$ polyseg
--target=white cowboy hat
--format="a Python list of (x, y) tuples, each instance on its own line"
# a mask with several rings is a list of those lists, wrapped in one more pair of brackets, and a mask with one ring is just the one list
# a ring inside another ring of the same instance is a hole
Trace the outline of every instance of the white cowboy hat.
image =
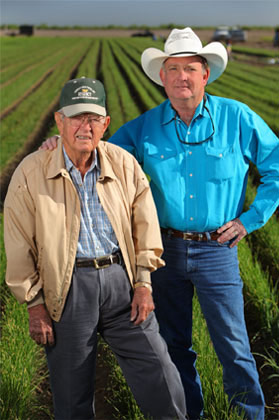
[(141, 61), (142, 67), (147, 76), (156, 83), (162, 86), (163, 85), (159, 74), (163, 63), (167, 58), (174, 57), (189, 57), (198, 55), (206, 59), (210, 69), (210, 74), (207, 85), (215, 80), (222, 74), (226, 67), (228, 60), (227, 52), (224, 46), (219, 42), (214, 42), (210, 43), (203, 48), (201, 41), (195, 33), (189, 27), (181, 30), (177, 29), (173, 29), (170, 34), (165, 43), (164, 52), (155, 48), (147, 48), (142, 54)]

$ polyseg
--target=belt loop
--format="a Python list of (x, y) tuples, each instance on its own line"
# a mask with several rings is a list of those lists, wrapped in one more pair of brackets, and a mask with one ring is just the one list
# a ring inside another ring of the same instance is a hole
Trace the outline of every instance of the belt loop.
[(209, 241), (211, 240), (211, 236), (210, 232), (205, 232), (205, 234), (207, 238), (208, 242)]
[(173, 232), (171, 228), (168, 228), (167, 231), (167, 238), (170, 239), (172, 235)]

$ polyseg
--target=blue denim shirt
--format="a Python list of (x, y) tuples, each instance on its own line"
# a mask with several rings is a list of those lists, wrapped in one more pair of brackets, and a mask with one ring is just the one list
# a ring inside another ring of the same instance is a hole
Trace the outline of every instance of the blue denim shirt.
[[(156, 205), (161, 226), (186, 231), (196, 231), (201, 232), (214, 230), (236, 217), (240, 218), (248, 233), (262, 226), (274, 212), (279, 203), (279, 140), (263, 120), (246, 105), (237, 101), (206, 94), (206, 106), (210, 112), (204, 107), (204, 98), (199, 105), (189, 127), (178, 118), (175, 124), (175, 112), (168, 100), (121, 127), (111, 138), (110, 141), (126, 149), (134, 155), (151, 179), (150, 184)], [(247, 212), (242, 213), (250, 161), (255, 163), (262, 177), (256, 198)], [(206, 142), (202, 142), (211, 135), (214, 123), (215, 134)], [(181, 140), (195, 144), (184, 144), (179, 141), (177, 131)]]
[(77, 258), (93, 258), (111, 254), (119, 249), (118, 242), (111, 224), (99, 200), (96, 187), (96, 183), (100, 173), (100, 168), (98, 162), (97, 150), (95, 150), (95, 157), (89, 169), (86, 173), (83, 180), (81, 174), (71, 161), (63, 147), (64, 156), (66, 168), (69, 173), (78, 193), (80, 200), (81, 212), (80, 230), (77, 251)]

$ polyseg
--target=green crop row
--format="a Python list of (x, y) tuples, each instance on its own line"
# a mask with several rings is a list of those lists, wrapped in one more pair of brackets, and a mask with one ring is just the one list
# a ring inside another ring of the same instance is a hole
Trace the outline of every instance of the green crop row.
[[(11, 105), (15, 102), (17, 103), (21, 101), (28, 93), (35, 89), (36, 86), (43, 82), (43, 80), (53, 72), (58, 65), (59, 67), (59, 62), (64, 59), (64, 57), (69, 55), (69, 52), (67, 48), (64, 48), (50, 54), (48, 57), (41, 61), (38, 61), (36, 65), (34, 65), (21, 74), (14, 80), (12, 84), (6, 84), (1, 90), (1, 96), (2, 98), (0, 106), (1, 113), (6, 108)], [(71, 49), (75, 49), (75, 44), (77, 43), (77, 39), (76, 41), (71, 43)]]
[[(107, 97), (107, 101), (108, 111), (111, 117), (111, 123), (108, 131), (112, 134), (122, 125), (126, 122), (127, 114), (125, 98), (129, 97), (128, 87), (123, 78), (123, 76), (118, 70), (117, 66), (116, 66), (107, 40), (102, 40), (102, 56), (101, 73), (106, 90), (108, 92)], [(139, 115), (139, 110), (136, 106), (133, 101), (130, 101), (130, 109), (135, 115)]]
[[(2, 168), (37, 128), (37, 124), (45, 119), (45, 115), (57, 105), (59, 91), (66, 80), (74, 75), (81, 76), (98, 77), (104, 82), (107, 94), (107, 106), (112, 119), (110, 135), (126, 121), (137, 116), (144, 109), (152, 107), (164, 99), (161, 89), (151, 82), (143, 73), (140, 66), (140, 56), (143, 49), (152, 46), (160, 47), (154, 41), (137, 39), (115, 39), (91, 40), (84, 38), (67, 48), (64, 61), (59, 61), (52, 74), (11, 114), (2, 120), (2, 148), (4, 152)], [(278, 253), (278, 237), (279, 222), (273, 216), (264, 227), (240, 242), (239, 251), (240, 269), (244, 284), (245, 298), (249, 307), (256, 311), (258, 331), (263, 340), (278, 337), (278, 291), (277, 287), (279, 258)], [(7, 369), (4, 370), (5, 392), (14, 394), (14, 407), (22, 405), (24, 410), (28, 407), (30, 418), (40, 418), (37, 412), (44, 410), (33, 395), (43, 377), (38, 373), (41, 369), (40, 353), (33, 352), (28, 336), (26, 314), (21, 313), (25, 308), (16, 304), (13, 297), (5, 298), (5, 315), (3, 319), (3, 329), (7, 343), (4, 358)], [(193, 331), (194, 348), (198, 354), (197, 364), (201, 377), (204, 393), (206, 417), (211, 420), (240, 419), (236, 414), (228, 413), (228, 402), (223, 392), (221, 367), (217, 359), (196, 299), (194, 303), (194, 326)], [(227, 78), (224, 83), (215, 82), (217, 94), (224, 95), (247, 102), (254, 110), (257, 102), (261, 102), (260, 89), (251, 98), (251, 93), (242, 86), (237, 93), (235, 87), (238, 80), (245, 80), (246, 64), (233, 62), (229, 64)], [(111, 399), (112, 404), (119, 399), (118, 418), (125, 419), (142, 419), (135, 404), (128, 401), (129, 390), (124, 388), (123, 379), (111, 386), (119, 394)], [(261, 80), (268, 79), (268, 73), (276, 91), (276, 81), (278, 76), (265, 66), (259, 70), (253, 65), (250, 72), (256, 77), (255, 81), (265, 90)], [(30, 363), (35, 369), (27, 368), (28, 374), (24, 382), (20, 371), (22, 364), (20, 357), (18, 363), (13, 358), (19, 348), (22, 355), (31, 354)], [(247, 192), (247, 204), (252, 201), (255, 191), (250, 180)], [(6, 418), (21, 420), (29, 416), (19, 416), (15, 408)], [(271, 375), (278, 367), (278, 360), (272, 359)], [(268, 349), (262, 356), (265, 361), (270, 355), (272, 350)], [(269, 105), (269, 118), (274, 114), (274, 105)], [(9, 340), (12, 344), (11, 355), (7, 351)], [(27, 341), (27, 347), (19, 347), (19, 342)], [(18, 398), (19, 386), (23, 389), (22, 398)], [(275, 405), (269, 399), (269, 404), (275, 411)], [(7, 412), (8, 404), (4, 402), (4, 408)], [(268, 107), (265, 102), (261, 112)], [(53, 127), (49, 133), (58, 132)], [(57, 40), (52, 39), (48, 41), (54, 44)], [(12, 69), (12, 64), (7, 61), (7, 65)], [(113, 374), (115, 381), (119, 375)], [(3, 280), (4, 270), (0, 273)], [(13, 335), (20, 336), (18, 341)], [(24, 397), (29, 393), (30, 399)], [(28, 382), (31, 387), (28, 392)], [(30, 118), (34, 116), (35, 121)]]
[(224, 82), (220, 79), (213, 85), (208, 86), (206, 89), (207, 92), (213, 95), (221, 96), (231, 98), (247, 104), (250, 108), (259, 114), (276, 134), (279, 130), (279, 122), (276, 110), (274, 110), (274, 107), (264, 104), (259, 100), (255, 101), (250, 95), (250, 94), (239, 89), (235, 85), (229, 86)]
[(0, 358), (1, 380), (0, 411), (1, 420), (24, 420), (30, 418), (41, 418), (42, 413), (48, 412), (48, 408), (38, 400), (38, 390), (45, 377), (45, 364), (42, 349), (37, 346), (29, 337), (28, 332), (28, 320), (26, 308), (22, 305), (18, 304), (13, 296), (10, 295), (4, 282), (6, 262), (3, 237), (3, 214), (0, 212), (0, 275), (1, 309), (2, 314), (1, 323), (1, 339)]
[(4, 74), (12, 69), (16, 69), (15, 74), (10, 74), (11, 78), (18, 72), (31, 65), (36, 63), (36, 57), (39, 60), (43, 59), (57, 50), (62, 48), (68, 42), (66, 38), (56, 38), (53, 43), (49, 38), (25, 38), (15, 37), (11, 38), (7, 37), (3, 37), (1, 40), (1, 73)]
[[(27, 40), (20, 38), (15, 38), (11, 39), (3, 38), (1, 41), (1, 58), (6, 63), (6, 67), (2, 61), (1, 63), (1, 70), (0, 74), (1, 86), (13, 83), (14, 80), (34, 66), (38, 65), (45, 60), (54, 55), (64, 50), (65, 55), (66, 50), (71, 48), (72, 43), (76, 43), (76, 39), (70, 38), (58, 38), (53, 42), (46, 38), (31, 38)], [(15, 47), (19, 44), (20, 49)]]
[(251, 83), (248, 83), (241, 79), (239, 75), (235, 75), (228, 72), (222, 75), (220, 79), (216, 83), (217, 88), (222, 85), (222, 89), (227, 89), (236, 95), (245, 97), (249, 97), (251, 102), (254, 103), (261, 97), (261, 104), (255, 104), (254, 107), (255, 108), (260, 105), (261, 113), (266, 108), (268, 109), (270, 114), (275, 116), (277, 112), (276, 108), (277, 102), (276, 89), (274, 93), (273, 87), (269, 88), (267, 82), (267, 87), (265, 93), (261, 95), (260, 93), (261, 89), (256, 87), (255, 89), (253, 86), (253, 81), (251, 76)]
[(136, 66), (133, 66), (137, 75), (137, 77), (141, 85), (148, 93), (153, 100), (155, 106), (159, 104), (166, 99), (166, 96), (163, 88), (156, 85), (148, 78), (146, 76), (143, 72), (140, 63), (141, 54), (134, 49), (132, 44), (127, 46), (124, 40), (114, 41), (113, 42), (118, 43), (122, 50), (127, 56), (129, 60), (136, 64)]
[[(230, 61), (228, 64), (228, 70), (231, 71), (235, 70), (239, 70), (243, 73), (246, 73), (247, 75), (251, 75), (251, 77), (257, 76), (264, 82), (265, 80), (268, 84), (270, 82), (268, 81), (275, 82), (279, 82), (279, 75), (278, 68), (275, 66), (264, 65), (258, 66), (249, 64), (235, 60), (236, 61)], [(275, 88), (278, 89), (278, 85), (275, 85)], [(265, 89), (265, 87), (263, 84), (263, 88)]]
[(233, 63), (229, 63), (228, 70), (224, 75), (228, 74), (228, 77), (232, 78), (236, 85), (242, 88), (250, 92), (251, 96), (258, 99), (260, 97), (265, 102), (270, 104), (275, 107), (277, 106), (278, 102), (278, 97), (279, 91), (278, 80), (272, 80), (269, 76), (267, 81), (263, 74), (259, 75), (251, 74), (241, 68), (241, 66), (235, 64), (235, 62), (231, 62)]
[(260, 57), (278, 57), (278, 52), (275, 50), (271, 50), (259, 48), (254, 48), (242, 46), (233, 46), (233, 52), (236, 52), (241, 53), (246, 55), (250, 55)]
[(24, 145), (34, 131), (39, 129), (43, 116), (49, 114), (52, 109), (56, 106), (61, 88), (65, 82), (69, 78), (81, 59), (86, 52), (91, 42), (89, 39), (81, 39), (69, 50), (67, 50), (67, 54), (60, 60), (52, 73), (39, 88), (30, 95), (20, 104), (15, 112), (9, 115), (2, 121), (1, 136), (1, 155), (0, 169), (1, 171), (14, 156)]
[(141, 104), (142, 109), (146, 110), (156, 105), (154, 101), (143, 86), (141, 80), (142, 76), (142, 72), (139, 71), (138, 66), (134, 63), (125, 55), (120, 47), (115, 43), (111, 41), (112, 48), (115, 59), (122, 72), (126, 75), (126, 81), (132, 89), (136, 90), (137, 96), (137, 102)]

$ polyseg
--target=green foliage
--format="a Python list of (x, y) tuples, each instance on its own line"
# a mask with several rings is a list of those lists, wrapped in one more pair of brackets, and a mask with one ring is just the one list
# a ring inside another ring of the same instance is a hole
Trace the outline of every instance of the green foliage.
[[(271, 50), (259, 48), (254, 48), (242, 46), (234, 46), (233, 48), (233, 52), (242, 53), (242, 54), (255, 56), (262, 57), (278, 57), (278, 51)], [(272, 40), (273, 39), (269, 40), (272, 41)]]
[(6, 258), (4, 246), (3, 231), (3, 213), (0, 213), (0, 291), (1, 291), (5, 281), (5, 276), (6, 262)]
[(51, 111), (58, 109), (58, 103), (59, 93), (64, 83), (70, 78), (73, 71), (80, 61), (88, 48), (90, 41), (89, 39), (68, 39), (68, 47), (63, 50), (64, 53), (62, 58), (60, 58), (52, 72), (42, 85), (38, 86), (36, 90), (29, 95), (23, 102), (18, 105), (15, 112), (10, 114), (2, 121), (1, 136), (1, 152), (0, 171), (5, 167), (13, 157), (24, 145), (33, 131), (39, 130), (42, 121)]
[[(57, 130), (48, 116), (57, 108), (60, 89), (68, 78), (86, 76), (99, 78), (104, 82), (107, 93), (107, 107), (112, 118), (110, 134), (114, 133), (122, 124), (164, 100), (164, 92), (143, 74), (140, 64), (141, 51), (150, 46), (162, 47), (164, 43), (150, 39), (129, 38), (125, 39), (69, 38), (16, 38), (3, 39), (4, 50), (1, 77), (1, 92), (6, 96), (2, 111), (15, 103), (16, 99), (20, 99), (14, 110), (1, 121), (1, 171), (5, 168), (26, 145), (26, 141), (35, 136), (40, 127), (50, 123), (48, 135), (55, 134)], [(25, 307), (17, 304), (4, 285), (5, 257), (2, 235), (0, 239), (1, 259), (0, 284), (2, 288), (4, 313), (2, 321), (3, 343), (1, 351), (2, 373), (2, 395), (1, 418), (20, 420), (38, 418), (47, 410), (38, 401), (37, 390), (44, 379), (45, 361), (41, 350), (28, 338), (28, 323)], [(239, 249), (240, 272), (244, 282), (244, 290), (247, 309), (256, 313), (257, 335), (263, 340), (271, 340), (274, 344), (259, 355), (263, 369), (269, 368), (269, 380), (278, 379), (278, 344), (279, 324), (278, 305), (279, 249), (278, 245), (279, 229), (278, 219), (274, 215), (264, 227), (240, 242)], [(263, 117), (275, 132), (279, 133), (278, 96), (279, 76), (277, 67), (268, 65), (254, 66), (237, 60), (229, 63), (226, 73), (206, 89), (209, 93), (230, 97), (246, 103)], [(214, 351), (196, 296), (194, 298), (193, 333), (194, 348), (198, 355), (197, 366), (201, 375), (205, 404), (205, 416), (210, 420), (238, 420), (243, 417), (229, 410), (229, 402), (223, 390), (222, 369)], [(115, 418), (123, 420), (144, 420), (113, 356), (108, 355), (108, 361), (112, 370), (109, 392), (109, 401), (115, 408)], [(247, 191), (246, 210), (256, 194), (254, 183), (258, 184), (258, 173), (252, 168)], [(0, 214), (0, 228), (4, 218)]]

